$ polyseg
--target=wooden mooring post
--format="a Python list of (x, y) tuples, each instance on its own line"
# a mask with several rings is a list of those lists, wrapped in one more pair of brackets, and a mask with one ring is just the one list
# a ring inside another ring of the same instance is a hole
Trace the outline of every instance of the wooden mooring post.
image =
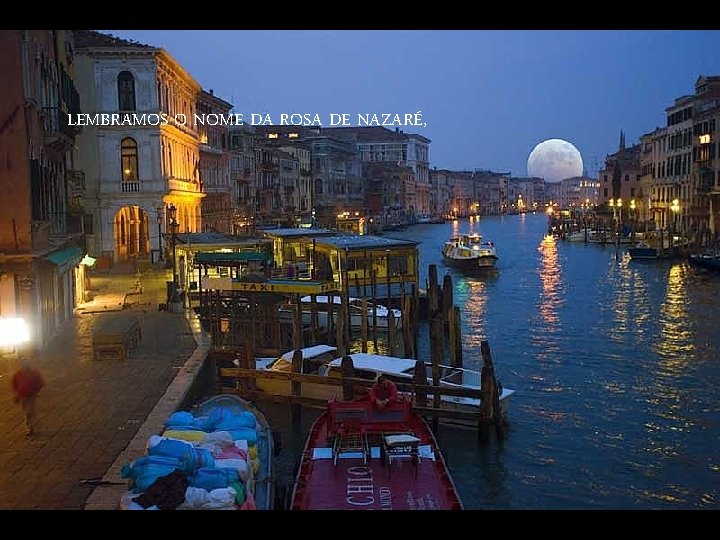
[(303, 340), (302, 309), (300, 295), (296, 293), (295, 298), (295, 308), (293, 312), (293, 348), (297, 350), (303, 348)]
[(502, 438), (503, 434), (502, 414), (500, 409), (499, 390), (497, 379), (495, 375), (493, 362), (489, 344), (487, 340), (481, 340), (481, 353), (483, 361), (483, 366), (481, 370), (481, 403), (479, 411), (478, 428), (478, 437), (481, 441), (486, 439), (488, 434), (489, 428), (494, 425), (498, 438)]
[(311, 311), (311, 335), (312, 345), (314, 345), (318, 342), (319, 338), (319, 326), (318, 317), (317, 296), (313, 294), (311, 297), (310, 307)]
[(363, 297), (361, 301), (361, 311), (362, 313), (360, 323), (361, 353), (367, 353), (368, 329), (368, 303), (367, 298)]
[(415, 353), (413, 349), (413, 342), (411, 338), (411, 321), (412, 317), (411, 308), (411, 299), (410, 295), (403, 293), (402, 297), (401, 312), (402, 313), (401, 317), (403, 340), (403, 354), (405, 358), (415, 358)]
[(390, 307), (388, 310), (387, 322), (388, 328), (388, 342), (389, 356), (396, 356), (396, 338), (397, 340), (396, 331), (396, 326), (395, 318), (393, 310)]
[[(293, 373), (300, 374), (302, 371), (303, 355), (301, 350), (295, 350), (293, 354), (292, 363), (292, 369)], [(299, 425), (301, 421), (301, 408), (299, 404), (293, 404), (291, 407), (292, 425)], [(301, 383), (294, 380), (291, 384), (291, 396), (300, 398), (301, 394)]]

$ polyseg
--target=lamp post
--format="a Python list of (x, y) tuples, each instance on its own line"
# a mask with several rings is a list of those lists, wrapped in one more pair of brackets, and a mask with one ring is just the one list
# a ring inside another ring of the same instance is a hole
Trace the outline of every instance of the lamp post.
[(635, 199), (631, 199), (630, 204), (630, 209), (632, 213), (630, 214), (631, 220), (631, 237), (634, 241), (635, 234), (636, 222), (636, 203)]
[(671, 247), (674, 240), (674, 236), (677, 230), (677, 216), (681, 209), (680, 206), (679, 199), (676, 198), (672, 200), (670, 208), (673, 214), (673, 220), (671, 238)]
[(161, 229), (163, 218), (164, 209), (164, 205), (159, 205), (156, 210), (156, 216), (158, 231), (158, 261), (164, 260), (164, 257), (162, 247), (162, 234)]
[(170, 220), (171, 234), (172, 258), (173, 282), (171, 302), (177, 302), (178, 288), (178, 278), (176, 262), (176, 236), (179, 225), (176, 219), (177, 209), (172, 203), (168, 208), (168, 215)]

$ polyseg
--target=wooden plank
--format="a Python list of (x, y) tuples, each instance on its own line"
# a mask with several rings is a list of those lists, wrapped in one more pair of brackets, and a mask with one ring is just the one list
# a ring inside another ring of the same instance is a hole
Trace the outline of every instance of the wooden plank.
[[(286, 380), (327, 385), (343, 386), (343, 378), (306, 374), (297, 374), (290, 372), (236, 368), (223, 368), (219, 368), (219, 377), (224, 378), (241, 378), (246, 377), (264, 379)], [(482, 398), (482, 389), (425, 385), (420, 385), (409, 383), (395, 383), (400, 392), (412, 392), (417, 393), (424, 392), (429, 395), (444, 395), (474, 398)], [(357, 387), (370, 388), (375, 382), (366, 379), (354, 378), (344, 378), (345, 382), (350, 383)]]

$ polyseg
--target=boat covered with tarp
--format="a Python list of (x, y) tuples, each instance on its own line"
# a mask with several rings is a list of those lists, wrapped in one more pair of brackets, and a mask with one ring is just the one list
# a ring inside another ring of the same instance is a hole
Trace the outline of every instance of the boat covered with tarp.
[(274, 505), (273, 473), (274, 443), (272, 431), (265, 417), (251, 402), (232, 395), (219, 395), (206, 400), (190, 411), (178, 411), (169, 416), (160, 435), (152, 435), (147, 442), (145, 455), (123, 466), (120, 475), (129, 481), (129, 489), (121, 497), (120, 508), (128, 510), (166, 509), (189, 510), (239, 510), (272, 509)]

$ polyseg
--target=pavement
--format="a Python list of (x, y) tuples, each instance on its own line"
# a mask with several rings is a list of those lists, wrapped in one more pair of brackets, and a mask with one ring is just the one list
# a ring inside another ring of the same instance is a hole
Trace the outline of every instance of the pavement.
[[(167, 271), (125, 264), (116, 266), (110, 271), (94, 271), (91, 280), (94, 299), (77, 307), (75, 316), (64, 323), (47, 346), (33, 357), (33, 362), (43, 373), (46, 383), (37, 400), (38, 424), (33, 435), (25, 436), (21, 407), (13, 402), (9, 379), (19, 365), (15, 359), (0, 358), (0, 509), (52, 509), (115, 508), (127, 483), (118, 477), (121, 463), (140, 456), (148, 436), (160, 432), (163, 421), (180, 403), (207, 354), (208, 343), (196, 320), (187, 314), (158, 311), (158, 303), (165, 302)], [(142, 338), (137, 349), (125, 360), (93, 360), (92, 339), (93, 330), (102, 318), (125, 316), (130, 312), (138, 316), (142, 330)]]

